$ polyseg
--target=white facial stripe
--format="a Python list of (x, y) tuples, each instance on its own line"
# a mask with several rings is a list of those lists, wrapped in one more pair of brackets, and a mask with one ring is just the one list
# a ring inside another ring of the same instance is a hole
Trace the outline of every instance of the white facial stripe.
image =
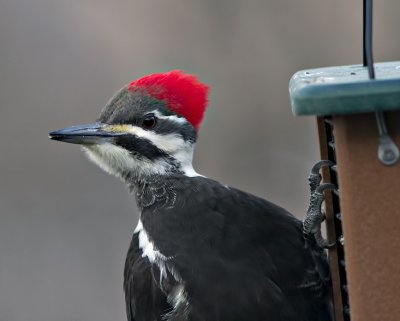
[(170, 154), (176, 151), (180, 146), (187, 145), (183, 139), (180, 135), (176, 134), (165, 134), (167, 135), (158, 134), (152, 131), (142, 129), (142, 128), (135, 126), (128, 125), (126, 127), (128, 133), (135, 135), (138, 137), (146, 139), (152, 142), (155, 146), (161, 150), (165, 151), (166, 153)]
[(124, 149), (114, 145), (111, 143), (105, 143), (101, 144), (95, 145), (90, 145), (84, 146), (84, 150), (86, 151), (89, 158), (91, 160), (104, 170), (109, 173), (118, 176), (128, 168), (133, 168), (137, 166), (128, 151)]
[(161, 113), (156, 110), (152, 111), (152, 112), (157, 118), (161, 119), (165, 119), (181, 124), (187, 123), (189, 122), (185, 119), (187, 118), (176, 116), (178, 115), (171, 115), (165, 116), (167, 115), (162, 115)]
[[(184, 141), (179, 135), (175, 134), (169, 134), (163, 135), (157, 134), (151, 131), (146, 131), (139, 127), (133, 126), (128, 126), (127, 129), (128, 132), (139, 137), (147, 139), (153, 143), (157, 148), (164, 151), (169, 154), (181, 164), (181, 168), (185, 175), (191, 177), (200, 176), (193, 168), (192, 164), (193, 150), (193, 144), (189, 142)], [(177, 117), (175, 116), (164, 116), (167, 117)]]
[(101, 168), (107, 172), (116, 176), (121, 177), (126, 174), (139, 175), (165, 174), (171, 165), (162, 160), (156, 162), (152, 162), (145, 159), (137, 159), (133, 157), (129, 151), (121, 147), (114, 145), (111, 143), (103, 143), (96, 145), (89, 145), (84, 147), (90, 160), (97, 164)]
[(193, 154), (194, 144), (189, 144), (187, 143), (181, 146), (183, 147), (177, 152), (172, 156), (181, 164), (181, 169), (184, 173), (186, 176), (191, 177), (202, 176), (195, 171), (192, 164)]

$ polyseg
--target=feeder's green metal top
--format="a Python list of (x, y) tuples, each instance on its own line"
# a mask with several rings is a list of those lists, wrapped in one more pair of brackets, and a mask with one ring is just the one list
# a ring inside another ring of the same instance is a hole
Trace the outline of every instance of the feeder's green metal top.
[(368, 74), (367, 68), (361, 65), (357, 65), (330, 67), (306, 70), (300, 71), (293, 75), (289, 84), (289, 88), (292, 110), (295, 115), (313, 115), (322, 116), (327, 115), (348, 114), (394, 110), (400, 109), (400, 61), (394, 62), (374, 63), (376, 79), (370, 80)]

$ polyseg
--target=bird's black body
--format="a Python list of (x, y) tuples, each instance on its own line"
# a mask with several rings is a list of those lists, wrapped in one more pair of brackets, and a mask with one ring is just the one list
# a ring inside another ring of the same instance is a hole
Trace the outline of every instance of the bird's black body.
[[(143, 257), (139, 246), (138, 233), (134, 234), (126, 262), (124, 284), (129, 321), (167, 320), (214, 321), (246, 320), (251, 321), (331, 321), (330, 291), (328, 267), (323, 250), (315, 246), (314, 241), (305, 241), (302, 234), (302, 223), (283, 209), (257, 197), (232, 188), (226, 187), (215, 181), (204, 177), (186, 177), (182, 175), (172, 175), (161, 183), (156, 180), (137, 188), (152, 198), (152, 192), (162, 189), (174, 189), (169, 191), (175, 198), (172, 205), (170, 197), (160, 198), (142, 208), (141, 221), (149, 239), (157, 250), (166, 257), (165, 264), (166, 273), (162, 278), (157, 262), (151, 263), (147, 257)], [(184, 291), (185, 300), (174, 309), (171, 296), (174, 291)]]
[(122, 179), (134, 193), (141, 215), (126, 259), (124, 281), (128, 321), (332, 321), (329, 273), (324, 250), (316, 244), (314, 236), (304, 239), (302, 223), (282, 208), (262, 199), (226, 186), (197, 174), (192, 167), (193, 149), (207, 102), (208, 87), (192, 76), (177, 71), (147, 76), (132, 83), (117, 93), (105, 107), (97, 123), (71, 127), (49, 133), (52, 139), (83, 145), (90, 158), (104, 170)]

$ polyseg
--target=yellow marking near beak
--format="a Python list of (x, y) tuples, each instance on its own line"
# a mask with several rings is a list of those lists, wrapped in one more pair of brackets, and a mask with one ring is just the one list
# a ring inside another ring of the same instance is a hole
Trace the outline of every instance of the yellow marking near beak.
[(110, 125), (103, 128), (104, 131), (115, 132), (124, 133), (128, 133), (130, 128), (133, 126), (125, 124), (121, 124), (119, 125)]

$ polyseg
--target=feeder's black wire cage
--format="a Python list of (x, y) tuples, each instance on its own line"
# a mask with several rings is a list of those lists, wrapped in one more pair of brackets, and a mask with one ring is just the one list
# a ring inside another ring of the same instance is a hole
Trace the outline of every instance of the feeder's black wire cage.
[(338, 189), (332, 190), (332, 208), (334, 216), (333, 224), (334, 224), (335, 235), (337, 235), (337, 239), (335, 241), (339, 266), (338, 266), (340, 286), (340, 293), (342, 305), (343, 321), (350, 321), (350, 311), (346, 270), (346, 265), (344, 249), (344, 239), (342, 225), (342, 214), (340, 206), (340, 197), (339, 193), (340, 189), (337, 172), (336, 155), (334, 131), (333, 121), (331, 117), (324, 117), (324, 129), (326, 137), (328, 156), (328, 158), (334, 165), (330, 167), (330, 171), (329, 175), (331, 183), (337, 186)]
[[(337, 235), (336, 246), (338, 261), (338, 265), (340, 288), (340, 293), (335, 293), (335, 296), (340, 295), (342, 304), (342, 319), (345, 321), (350, 321), (351, 319), (346, 270), (346, 265), (344, 243), (344, 237), (342, 225), (342, 213), (340, 207), (340, 189), (337, 172), (334, 129), (332, 117), (328, 116), (323, 118), (324, 122), (324, 128), (327, 146), (328, 158), (334, 165), (329, 169), (330, 182), (336, 185), (337, 189), (332, 191), (332, 208), (334, 215), (334, 219), (333, 221), (335, 233)], [(363, 65), (368, 68), (368, 74), (370, 79), (375, 79), (375, 73), (373, 60), (372, 41), (372, 0), (363, 0)], [(383, 118), (383, 113), (379, 112), (376, 115), (377, 121)]]

